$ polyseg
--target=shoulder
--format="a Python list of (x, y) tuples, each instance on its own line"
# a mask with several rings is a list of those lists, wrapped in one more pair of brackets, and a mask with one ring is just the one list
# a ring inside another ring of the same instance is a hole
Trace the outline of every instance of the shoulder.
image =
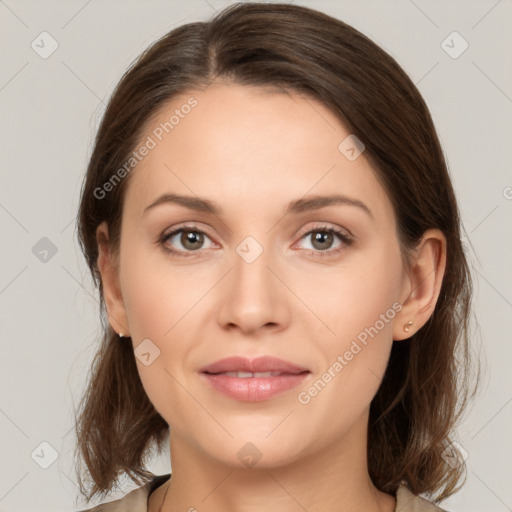
[(170, 478), (170, 474), (156, 476), (143, 486), (136, 488), (121, 498), (110, 502), (101, 504), (89, 509), (82, 510), (77, 512), (147, 512), (148, 499), (152, 491), (164, 483)]
[(395, 512), (449, 512), (444, 509), (419, 496), (412, 493), (409, 488), (402, 484), (399, 487), (396, 494), (396, 505)]
[(147, 512), (147, 502), (149, 494), (149, 487), (146, 485), (133, 490), (122, 498), (106, 503), (101, 504), (89, 509), (83, 510), (78, 512)]
[[(133, 490), (121, 499), (98, 505), (92, 508), (77, 512), (147, 512), (147, 504), (149, 496), (152, 491), (167, 481), (172, 475), (168, 474), (158, 476), (143, 486)], [(423, 498), (414, 494), (404, 485), (400, 485), (396, 494), (396, 512), (449, 512), (435, 505)]]

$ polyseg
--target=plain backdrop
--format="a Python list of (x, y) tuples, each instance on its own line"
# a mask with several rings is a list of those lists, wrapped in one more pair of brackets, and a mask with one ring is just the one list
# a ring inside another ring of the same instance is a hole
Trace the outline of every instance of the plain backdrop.
[[(74, 0), (65, 2), (0, 0), (0, 76), (1, 184), (0, 191), (1, 255), (0, 276), (1, 340), (0, 367), (0, 511), (25, 512), (81, 509), (71, 455), (74, 447), (73, 412), (82, 393), (100, 331), (97, 296), (77, 243), (75, 219), (80, 189), (95, 132), (111, 92), (130, 63), (153, 41), (179, 24), (204, 20), (229, 3), (221, 0), (167, 1)], [(458, 441), (468, 453), (467, 483), (462, 490), (442, 504), (450, 511), (501, 512), (512, 510), (511, 459), (512, 388), (510, 379), (512, 310), (511, 222), (512, 196), (512, 125), (511, 0), (484, 0), (302, 1), (294, 3), (313, 7), (349, 23), (375, 41), (398, 61), (422, 93), (434, 118), (460, 204), (475, 282), (475, 314), (480, 329), (474, 340), (485, 370), (481, 392), (458, 429)], [(153, 461), (149, 468), (157, 473), (170, 472), (167, 456)], [(112, 500), (135, 487), (128, 480)]]

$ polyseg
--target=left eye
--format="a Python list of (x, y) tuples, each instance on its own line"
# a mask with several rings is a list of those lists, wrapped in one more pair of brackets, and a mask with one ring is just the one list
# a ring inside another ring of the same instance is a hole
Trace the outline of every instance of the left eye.
[[(333, 253), (337, 252), (343, 248), (343, 246), (351, 244), (351, 239), (344, 233), (332, 227), (325, 226), (321, 228), (316, 228), (306, 233), (302, 238), (304, 238), (312, 240), (313, 250), (325, 253)], [(331, 246), (335, 237), (341, 240), (340, 244), (335, 248), (330, 247)], [(325, 245), (330, 246), (325, 248)]]

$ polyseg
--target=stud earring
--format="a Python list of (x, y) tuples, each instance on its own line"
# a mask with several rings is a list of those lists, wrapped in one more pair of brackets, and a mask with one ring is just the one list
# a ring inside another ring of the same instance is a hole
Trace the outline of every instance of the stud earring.
[(121, 332), (119, 332), (118, 335), (121, 339), (122, 338), (127, 337)]
[(410, 325), (411, 327), (413, 323), (414, 322), (410, 321), (408, 323), (404, 325), (404, 330), (405, 332), (409, 332), (410, 328)]

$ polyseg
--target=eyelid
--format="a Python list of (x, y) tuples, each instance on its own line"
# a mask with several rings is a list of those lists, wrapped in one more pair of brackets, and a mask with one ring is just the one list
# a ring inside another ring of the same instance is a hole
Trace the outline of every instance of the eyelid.
[(212, 235), (209, 233), (209, 229), (201, 226), (200, 223), (190, 221), (178, 224), (167, 229), (162, 233), (161, 237), (166, 237), (178, 231), (183, 230), (187, 230), (199, 232), (203, 233), (207, 235), (212, 239)]
[(343, 233), (346, 237), (351, 239), (355, 239), (355, 236), (351, 232), (351, 231), (344, 227), (339, 226), (335, 224), (332, 224), (328, 222), (318, 222), (312, 227), (305, 228), (300, 230), (297, 236), (301, 238), (305, 235), (310, 233), (312, 231), (320, 231), (324, 229), (327, 230), (339, 231)]
[(207, 236), (211, 240), (214, 245), (219, 245), (214, 241), (214, 237), (210, 234), (208, 229), (199, 226), (200, 223), (190, 222), (186, 222), (184, 223), (175, 225), (168, 229), (164, 230), (158, 238), (157, 243), (161, 243), (164, 244), (171, 236), (175, 236), (178, 232), (183, 231), (189, 231), (201, 233)]
[[(320, 222), (316, 221), (317, 223), (312, 227), (301, 228), (295, 236), (301, 238), (305, 235), (310, 233), (311, 231), (323, 229), (332, 229), (338, 231), (346, 232), (346, 236), (352, 239), (356, 238), (349, 229), (326, 222)], [(200, 224), (193, 221), (189, 221), (172, 227), (162, 233), (161, 238), (166, 237), (171, 234), (182, 229), (187, 229), (201, 232), (207, 235), (211, 238), (215, 238), (209, 233), (209, 229), (201, 227)]]

